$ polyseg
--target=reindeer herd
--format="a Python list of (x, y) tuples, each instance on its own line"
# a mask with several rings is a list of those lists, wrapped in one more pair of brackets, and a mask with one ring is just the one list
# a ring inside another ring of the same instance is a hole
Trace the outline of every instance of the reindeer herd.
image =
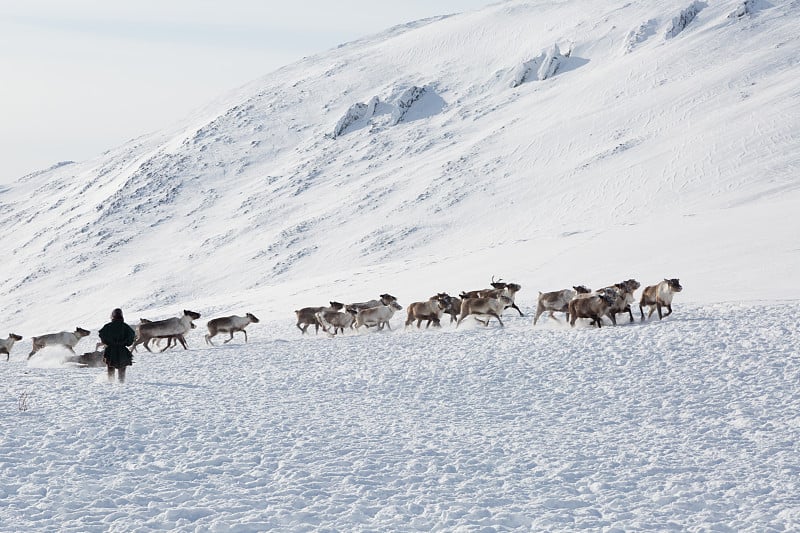
[[(426, 327), (440, 327), (442, 317), (447, 314), (457, 327), (470, 315), (486, 327), (493, 317), (503, 327), (501, 316), (506, 309), (513, 308), (523, 317), (523, 313), (515, 302), (515, 296), (522, 288), (520, 284), (503, 282), (492, 277), (491, 288), (461, 292), (457, 298), (444, 292), (438, 293), (425, 301), (410, 303), (406, 309), (406, 327), (415, 323), (418, 329), (424, 321)], [(631, 279), (593, 291), (583, 286), (539, 294), (533, 326), (545, 312), (548, 317), (558, 321), (554, 313), (564, 313), (568, 322), (574, 327), (577, 319), (589, 319), (594, 326), (601, 328), (605, 317), (616, 326), (618, 314), (629, 314), (630, 322), (634, 321), (632, 306), (635, 302), (634, 293), (642, 286), (637, 280)], [(347, 304), (331, 301), (328, 306), (308, 307), (296, 310), (296, 326), (304, 335), (312, 325), (317, 333), (321, 329), (332, 337), (349, 329), (370, 328), (391, 329), (390, 321), (396, 312), (403, 309), (395, 297), (385, 292), (376, 300)], [(154, 321), (144, 319), (135, 327), (136, 335), (132, 351), (141, 345), (151, 353), (150, 344), (167, 340), (162, 352), (179, 343), (187, 350), (185, 335), (196, 326), (193, 322), (201, 317), (200, 313), (184, 309), (182, 316)], [(683, 291), (678, 279), (665, 279), (659, 283), (644, 288), (639, 300), (640, 320), (645, 321), (644, 307), (649, 307), (647, 319), (657, 311), (660, 320), (672, 313), (672, 301), (674, 294)], [(219, 334), (229, 334), (224, 344), (232, 340), (235, 332), (242, 332), (247, 343), (246, 326), (260, 321), (255, 315), (246, 312), (245, 316), (232, 315), (213, 319), (207, 322), (206, 344), (213, 345), (212, 339)], [(74, 354), (74, 349), (80, 340), (90, 334), (88, 330), (78, 327), (72, 332), (59, 332), (32, 337), (32, 348), (28, 359), (47, 346), (63, 346)], [(92, 366), (102, 366), (102, 343), (98, 343), (94, 351), (73, 358), (76, 363)], [(6, 354), (8, 362), (12, 347), (23, 337), (12, 332), (7, 339), (0, 339), (0, 354)]]
[[(513, 308), (523, 317), (522, 312), (515, 302), (515, 294), (522, 289), (520, 284), (495, 281), (493, 275), (490, 288), (461, 292), (457, 298), (444, 292), (436, 294), (425, 301), (407, 305), (405, 327), (411, 326), (415, 322), (418, 329), (424, 321), (426, 327), (440, 327), (443, 314), (450, 314), (450, 323), (455, 322), (457, 328), (465, 318), (471, 316), (486, 326), (493, 317), (503, 327), (501, 316), (505, 309)], [(605, 316), (616, 326), (616, 315), (626, 313), (634, 321), (631, 305), (635, 302), (634, 293), (642, 286), (637, 280), (630, 279), (619, 283), (593, 291), (583, 286), (539, 294), (536, 313), (533, 321), (534, 327), (543, 313), (548, 312), (548, 316), (557, 321), (556, 312), (565, 313), (566, 319), (573, 328), (578, 318), (590, 319), (593, 326), (601, 327)], [(358, 330), (361, 326), (391, 329), (390, 320), (395, 312), (402, 309), (396, 297), (387, 293), (380, 295), (379, 299), (346, 305), (336, 301), (330, 301), (328, 306), (308, 307), (295, 310), (297, 321), (296, 326), (304, 335), (310, 326), (314, 326), (316, 334), (320, 329), (332, 336), (350, 329)], [(649, 307), (648, 318), (657, 310), (660, 319), (672, 313), (671, 303), (674, 294), (683, 290), (678, 279), (665, 279), (655, 285), (645, 287), (639, 301), (640, 320), (644, 321), (644, 307)], [(665, 307), (668, 313), (661, 312)]]
[[(140, 319), (140, 324), (135, 326), (136, 338), (131, 348), (134, 352), (140, 344), (151, 353), (150, 343), (166, 340), (166, 345), (160, 350), (163, 351), (180, 343), (184, 349), (188, 349), (184, 335), (197, 326), (193, 322), (201, 317), (200, 313), (184, 309), (182, 316), (159, 320)], [(74, 348), (82, 338), (91, 334), (89, 330), (77, 327), (74, 332), (61, 332), (32, 337), (32, 349), (28, 356), (28, 360), (42, 349), (49, 346), (61, 346), (74, 354), (66, 360), (84, 366), (103, 366), (103, 343), (98, 343), (93, 352), (88, 352), (79, 356), (75, 354)], [(228, 333), (230, 337), (222, 342), (227, 343), (233, 339), (236, 332), (242, 332), (247, 343), (247, 334), (245, 328), (251, 323), (258, 323), (259, 319), (250, 312), (243, 317), (235, 315), (212, 319), (207, 324), (208, 334), (204, 335), (206, 343), (213, 346), (212, 338), (221, 333)], [(6, 354), (9, 361), (12, 347), (18, 341), (22, 340), (22, 336), (11, 333), (7, 339), (0, 339), (0, 354)]]

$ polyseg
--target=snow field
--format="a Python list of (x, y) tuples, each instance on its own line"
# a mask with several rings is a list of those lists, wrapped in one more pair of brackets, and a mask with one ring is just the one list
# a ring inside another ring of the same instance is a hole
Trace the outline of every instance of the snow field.
[[(2, 427), (11, 428), (0, 442), (0, 529), (7, 531), (55, 529), (62, 531), (299, 531), (317, 529), (357, 531), (659, 530), (778, 531), (799, 527), (800, 503), (797, 496), (800, 366), (797, 303), (686, 305), (676, 302), (675, 314), (664, 320), (602, 328), (568, 327), (548, 321), (534, 329), (529, 318), (506, 314), (506, 329), (464, 324), (456, 331), (448, 324), (439, 331), (403, 330), (396, 315), (394, 332), (302, 337), (289, 319), (250, 325), (250, 342), (205, 348), (198, 328), (189, 339), (191, 350), (137, 355), (126, 385), (104, 383), (104, 369), (40, 368), (25, 365), (17, 352), (0, 370), (5, 389), (0, 401)], [(21, 393), (28, 393), (26, 412), (17, 408)]]

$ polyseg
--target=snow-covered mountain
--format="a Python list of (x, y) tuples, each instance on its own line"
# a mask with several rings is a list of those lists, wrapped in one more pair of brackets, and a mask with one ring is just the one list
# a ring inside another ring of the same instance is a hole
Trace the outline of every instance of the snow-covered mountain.
[(683, 279), (686, 301), (800, 298), (800, 223), (795, 211), (800, 204), (800, 80), (798, 76), (800, 5), (796, 2), (740, 1), (511, 1), (472, 13), (409, 23), (287, 66), (225, 96), (167, 130), (139, 137), (90, 161), (61, 164), (23, 178), (1, 192), (0, 238), (7, 255), (0, 274), (4, 327), (25, 328), (39, 323), (43, 313), (53, 318), (50, 329), (71, 328), (76, 320), (95, 326), (113, 305), (158, 316), (187, 306), (208, 313), (245, 305), (265, 316), (291, 318), (291, 309), (335, 298), (357, 300), (414, 286), (419, 294), (399, 294), (404, 301), (436, 291), (482, 287), (493, 274), (523, 284), (519, 299), (530, 304), (539, 290), (551, 290), (581, 283), (596, 286), (634, 277), (648, 284), (667, 276)]

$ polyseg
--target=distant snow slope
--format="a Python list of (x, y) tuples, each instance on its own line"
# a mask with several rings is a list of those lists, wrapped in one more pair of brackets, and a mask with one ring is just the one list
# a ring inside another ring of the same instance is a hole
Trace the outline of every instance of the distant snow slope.
[(265, 316), (288, 317), (299, 302), (370, 298), (393, 287), (416, 286), (425, 298), (432, 291), (482, 287), (493, 273), (524, 284), (520, 299), (530, 306), (537, 292), (583, 283), (598, 286), (635, 276), (647, 285), (667, 276), (684, 280), (687, 301), (800, 298), (799, 191), (800, 146), (799, 5), (795, 2), (599, 2), (504, 1), (477, 12), (407, 24), (292, 64), (225, 96), (169, 130), (139, 137), (90, 161), (65, 164), (23, 178), (0, 193), (0, 244), (6, 251), (0, 274), (3, 310), (1, 327), (37, 332), (101, 322), (111, 307), (121, 306), (133, 313), (171, 315), (186, 306), (211, 313), (245, 305)]

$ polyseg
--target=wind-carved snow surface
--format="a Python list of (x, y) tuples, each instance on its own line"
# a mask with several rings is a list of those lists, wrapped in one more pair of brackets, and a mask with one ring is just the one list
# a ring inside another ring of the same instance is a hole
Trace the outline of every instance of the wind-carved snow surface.
[[(790, 531), (800, 529), (797, 499), (798, 365), (800, 146), (800, 2), (758, 2), (756, 11), (731, 19), (742, 0), (703, 4), (677, 0), (653, 2), (511, 0), (468, 14), (410, 23), (305, 59), (230, 93), (167, 130), (136, 138), (89, 161), (58, 165), (0, 189), (0, 298), (0, 330), (23, 336), (0, 366), (0, 531), (530, 530), (539, 531)], [(401, 330), (406, 312), (398, 310), (390, 330), (301, 337), (293, 311), (302, 307), (366, 301), (391, 292), (404, 306), (439, 293), (485, 288), (493, 276), (523, 285), (515, 300), (527, 316), (505, 313), (506, 328), (477, 326), (471, 318), (438, 331)], [(104, 371), (65, 366), (57, 349), (26, 359), (32, 336), (82, 327), (93, 332), (76, 350), (90, 351), (112, 308), (122, 306), (129, 320), (170, 318), (188, 309), (202, 313), (186, 350), (138, 354), (125, 387), (104, 384)], [(647, 287), (667, 277), (682, 280), (669, 318), (599, 329), (530, 320), (539, 294), (583, 284), (596, 289), (633, 277)], [(250, 312), (262, 320), (248, 327), (249, 341), (208, 348), (203, 339), (207, 319)], [(690, 29), (669, 40), (651, 38), (686, 24), (694, 8)]]

